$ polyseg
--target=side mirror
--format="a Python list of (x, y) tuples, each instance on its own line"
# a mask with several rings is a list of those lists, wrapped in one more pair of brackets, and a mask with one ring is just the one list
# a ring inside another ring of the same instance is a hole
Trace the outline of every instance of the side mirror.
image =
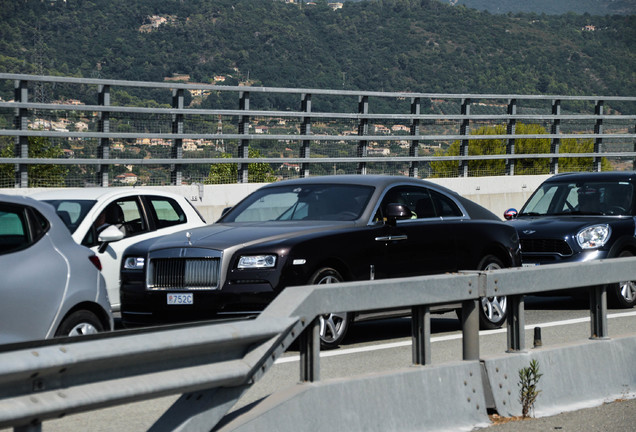
[(107, 245), (111, 242), (119, 241), (125, 237), (124, 233), (114, 225), (110, 225), (99, 233), (98, 240), (101, 244), (97, 252), (102, 253), (106, 250)]
[(405, 205), (396, 203), (389, 203), (387, 206), (386, 213), (387, 223), (390, 225), (395, 226), (397, 220), (411, 219), (412, 213), (409, 208)]
[(517, 218), (518, 212), (516, 209), (512, 208), (510, 208), (504, 212), (504, 219), (509, 220)]

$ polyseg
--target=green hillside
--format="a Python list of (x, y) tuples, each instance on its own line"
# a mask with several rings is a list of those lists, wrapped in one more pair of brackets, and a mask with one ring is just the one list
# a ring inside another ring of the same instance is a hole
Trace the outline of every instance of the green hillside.
[[(431, 0), (393, 0), (350, 2), (335, 10), (322, 0), (313, 5), (264, 0), (122, 0), (12, 1), (4, 0), (0, 9), (0, 72), (37, 73), (134, 80), (160, 81), (179, 74), (193, 82), (212, 83), (217, 76), (226, 79), (219, 84), (234, 85), (240, 82), (266, 86), (435, 92), (636, 95), (636, 16), (544, 15), (531, 14), (497, 15)], [(12, 98), (12, 83), (3, 83), (0, 96)]]
[(561, 14), (570, 13), (598, 15), (612, 15), (616, 14), (625, 15), (636, 14), (636, 0), (521, 0), (439, 0), (447, 3), (461, 5), (480, 10), (486, 10), (492, 13), (527, 12), (551, 14)]

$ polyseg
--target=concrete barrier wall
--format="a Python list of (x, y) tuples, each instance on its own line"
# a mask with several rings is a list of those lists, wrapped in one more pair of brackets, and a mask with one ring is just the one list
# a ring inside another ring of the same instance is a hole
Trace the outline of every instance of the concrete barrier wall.
[[(505, 210), (511, 207), (519, 209), (531, 194), (549, 175), (537, 175), (535, 176), (506, 176), (455, 178), (427, 179), (435, 183), (449, 188), (487, 208), (502, 218)], [(201, 213), (208, 222), (215, 222), (220, 216), (224, 208), (232, 206), (253, 191), (264, 185), (263, 183), (250, 183), (248, 184), (200, 185), (172, 186), (159, 186), (147, 187), (151, 189), (166, 190), (185, 196)], [(27, 195), (45, 190), (48, 188), (7, 188), (0, 190), (0, 194)]]
[(469, 431), (490, 425), (487, 413), (488, 394), (492, 395), (498, 415), (505, 416), (521, 416), (519, 370), (528, 367), (532, 358), (538, 362), (539, 372), (543, 374), (538, 383), (539, 395), (530, 415), (540, 417), (596, 406), (620, 399), (636, 398), (636, 369), (632, 366), (636, 355), (636, 336), (627, 336), (613, 339), (595, 340), (488, 357), (481, 360), (487, 373), (482, 375), (479, 361), (467, 361), (417, 367), (391, 372), (308, 383), (301, 383), (273, 394), (256, 404), (251, 410), (230, 415), (225, 424), (215, 429), (219, 432), (253, 432), (265, 430), (289, 431), (308, 430), (336, 430), (378, 432), (416, 430), (439, 431)]
[(542, 375), (538, 384), (540, 392), (535, 404), (533, 416), (540, 417), (596, 406), (619, 399), (630, 399), (636, 397), (636, 369), (633, 364), (636, 357), (636, 337), (629, 336), (610, 339), (601, 339), (546, 348), (533, 349), (525, 352), (482, 358), (485, 365), (497, 412), (503, 416), (521, 416), (522, 407), (519, 398), (519, 370), (529, 367), (531, 360), (536, 360)]

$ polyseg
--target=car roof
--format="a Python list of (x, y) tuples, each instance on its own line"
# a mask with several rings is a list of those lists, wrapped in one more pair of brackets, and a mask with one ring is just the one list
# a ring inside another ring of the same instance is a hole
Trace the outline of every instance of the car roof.
[(572, 182), (583, 181), (632, 181), (636, 180), (636, 171), (610, 171), (606, 172), (572, 172), (556, 174), (545, 181), (545, 183), (553, 182), (572, 181)]
[(378, 175), (346, 174), (344, 175), (327, 175), (285, 180), (269, 184), (263, 187), (274, 187), (283, 185), (306, 184), (322, 184), (326, 183), (333, 184), (344, 184), (365, 185), (383, 188), (396, 182), (405, 183), (410, 183), (421, 186), (424, 185), (434, 188), (446, 190), (454, 194), (456, 193), (437, 184), (420, 179), (406, 176)]
[[(501, 220), (496, 215), (482, 206), (464, 197), (452, 190), (438, 184), (420, 179), (406, 176), (374, 175), (348, 174), (350, 175), (329, 175), (303, 178), (288, 180), (272, 183), (262, 188), (269, 188), (284, 185), (288, 185), (327, 184), (343, 184), (364, 185), (376, 187), (376, 193), (380, 193), (385, 190), (388, 186), (397, 185), (406, 185), (410, 184), (418, 186), (425, 186), (435, 190), (443, 192), (454, 197), (461, 203), (472, 219)], [(363, 219), (370, 215), (362, 215)]]
[(16, 195), (0, 194), (0, 201), (10, 203), (22, 205), (29, 206), (33, 207), (39, 210), (46, 209), (52, 209), (51, 205), (37, 200), (30, 197), (20, 195)]
[(112, 187), (92, 187), (88, 188), (65, 188), (49, 190), (35, 193), (29, 196), (41, 200), (71, 199), (76, 200), (96, 200), (123, 197), (131, 195), (152, 195), (165, 196), (175, 198), (181, 198), (181, 195), (163, 191), (142, 188), (122, 187), (110, 188)]

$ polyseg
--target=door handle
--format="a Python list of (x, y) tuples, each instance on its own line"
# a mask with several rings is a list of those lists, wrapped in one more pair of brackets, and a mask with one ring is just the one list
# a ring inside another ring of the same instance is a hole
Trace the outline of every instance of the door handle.
[(405, 240), (408, 238), (407, 235), (398, 235), (394, 236), (388, 235), (390, 236), (386, 236), (376, 237), (375, 240), (378, 241), (392, 241)]

